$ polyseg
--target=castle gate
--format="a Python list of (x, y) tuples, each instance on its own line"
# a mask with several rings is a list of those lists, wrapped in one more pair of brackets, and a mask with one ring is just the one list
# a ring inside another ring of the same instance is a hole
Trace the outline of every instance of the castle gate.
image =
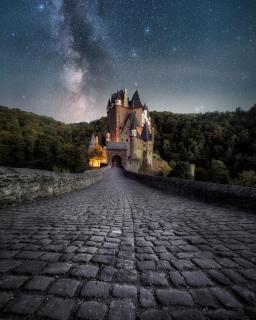
[(122, 165), (122, 160), (120, 156), (116, 155), (114, 155), (112, 159), (112, 167), (121, 167)]
[(117, 167), (126, 166), (127, 164), (127, 147), (125, 143), (121, 142), (117, 143), (111, 143), (108, 145), (107, 146), (107, 151), (108, 165), (112, 166), (113, 167)]

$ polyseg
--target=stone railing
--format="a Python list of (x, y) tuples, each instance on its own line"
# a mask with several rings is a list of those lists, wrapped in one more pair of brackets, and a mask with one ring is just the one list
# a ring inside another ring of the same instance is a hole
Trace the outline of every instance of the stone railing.
[(245, 187), (241, 186), (233, 185), (227, 185), (189, 180), (165, 177), (144, 175), (134, 173), (128, 171), (124, 171), (124, 174), (128, 177), (135, 179), (149, 186), (169, 192), (176, 193), (187, 197), (194, 198), (208, 202), (213, 202), (220, 205), (228, 205), (235, 206), (246, 209), (256, 209), (256, 188)]
[(83, 188), (93, 184), (99, 181), (103, 178), (103, 174), (109, 167), (99, 169), (86, 171), (83, 173), (74, 174), (68, 173), (60, 173), (58, 174), (53, 172), (41, 170), (12, 168), (0, 167), (0, 207), (5, 205), (18, 203), (29, 200), (57, 195), (58, 195)]

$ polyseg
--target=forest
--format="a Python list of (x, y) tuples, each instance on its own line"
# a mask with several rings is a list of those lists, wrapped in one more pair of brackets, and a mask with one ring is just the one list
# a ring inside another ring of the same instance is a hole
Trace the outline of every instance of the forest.
[(195, 164), (195, 180), (208, 181), (227, 184), (237, 184), (249, 186), (256, 186), (256, 105), (248, 111), (244, 111), (239, 108), (234, 112), (215, 112), (200, 114), (176, 114), (168, 112), (152, 112), (151, 115), (156, 130), (155, 143), (155, 150), (163, 159), (167, 161), (172, 169), (170, 176), (182, 178), (189, 178), (190, 173), (189, 164)]
[[(244, 111), (238, 108), (233, 112), (215, 112), (199, 114), (179, 114), (168, 112), (151, 112), (152, 122), (155, 128), (155, 152), (168, 162), (170, 169), (169, 176), (181, 178), (191, 178), (190, 164), (195, 164), (195, 180), (251, 186), (256, 186), (256, 105), (248, 111)], [(100, 142), (104, 144), (104, 138), (106, 130), (106, 117), (89, 123), (65, 124), (48, 117), (41, 116), (15, 109), (0, 107), (0, 166), (26, 167), (50, 170), (61, 172), (81, 172), (87, 168), (88, 158), (87, 148), (93, 131), (98, 134)]]
[(12, 109), (4, 107), (0, 107), (0, 165), (5, 166), (34, 168), (38, 169), (51, 170), (59, 172), (82, 172), (87, 168), (88, 158), (87, 149), (93, 132), (102, 133), (106, 132), (105, 119), (100, 119), (90, 123), (66, 124), (44, 116), (39, 116), (35, 114), (22, 111), (18, 109)]

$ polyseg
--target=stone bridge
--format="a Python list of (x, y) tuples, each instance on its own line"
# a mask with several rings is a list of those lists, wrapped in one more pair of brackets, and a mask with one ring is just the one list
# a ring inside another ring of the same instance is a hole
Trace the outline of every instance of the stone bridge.
[(172, 319), (176, 320), (227, 319), (256, 319), (256, 215), (236, 209), (229, 209), (190, 200), (161, 192), (124, 177), (122, 171), (115, 168), (107, 171), (102, 181), (90, 187), (54, 198), (39, 200), (14, 207), (0, 208), (0, 319), (54, 319), (65, 320), (74, 319), (147, 320)]

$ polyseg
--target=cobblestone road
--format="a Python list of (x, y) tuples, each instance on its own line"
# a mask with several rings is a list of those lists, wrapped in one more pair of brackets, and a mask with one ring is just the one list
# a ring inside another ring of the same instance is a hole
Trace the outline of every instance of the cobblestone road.
[(156, 320), (167, 319), (181, 320), (200, 319), (256, 319), (256, 215), (240, 212), (233, 209), (224, 209), (174, 196), (155, 190), (124, 177), (119, 169), (112, 169), (106, 173), (103, 181), (86, 189), (55, 198), (40, 200), (16, 207), (0, 209), (0, 319), (108, 319), (113, 320), (152, 319)]

